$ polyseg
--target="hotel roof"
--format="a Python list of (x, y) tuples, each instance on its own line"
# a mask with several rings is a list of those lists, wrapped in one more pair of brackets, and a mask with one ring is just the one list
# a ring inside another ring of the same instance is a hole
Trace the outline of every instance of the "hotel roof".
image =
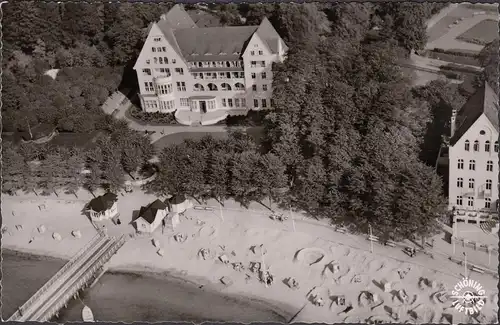
[[(236, 60), (242, 55), (250, 38), (256, 33), (262, 41), (266, 43), (272, 53), (277, 53), (278, 49), (278, 43), (281, 42), (285, 51), (287, 49), (286, 45), (281, 41), (279, 35), (266, 17), (259, 26), (236, 26), (214, 27), (199, 28), (194, 22), (189, 15), (180, 5), (176, 4), (167, 14), (163, 15), (161, 19), (156, 24), (162, 32), (167, 40), (178, 54), (188, 61), (227, 60), (233, 59)], [(150, 24), (149, 30), (153, 24)]]
[(498, 133), (499, 131), (499, 124), (498, 111), (499, 107), (498, 100), (498, 96), (488, 83), (486, 83), (481, 87), (470, 97), (457, 114), (456, 125), (456, 130), (450, 141), (450, 145), (452, 146), (460, 140), (460, 139), (475, 122), (484, 114), (493, 125)]

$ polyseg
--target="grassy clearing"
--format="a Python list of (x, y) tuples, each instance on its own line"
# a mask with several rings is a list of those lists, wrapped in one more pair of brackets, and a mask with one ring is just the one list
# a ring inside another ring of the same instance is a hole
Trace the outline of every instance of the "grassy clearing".
[(481, 45), (485, 45), (491, 42), (498, 37), (498, 22), (491, 19), (487, 19), (480, 22), (472, 27), (462, 34), (457, 37), (457, 40), (459, 40), (470, 43), (475, 44)]

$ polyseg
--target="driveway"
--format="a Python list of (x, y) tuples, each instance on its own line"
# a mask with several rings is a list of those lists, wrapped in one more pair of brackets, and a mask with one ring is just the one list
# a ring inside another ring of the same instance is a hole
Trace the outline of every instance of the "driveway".
[[(111, 114), (116, 111), (114, 118), (119, 119), (126, 120), (130, 128), (137, 131), (142, 132), (148, 131), (149, 132), (156, 132), (150, 135), (152, 143), (167, 135), (176, 133), (187, 132), (226, 132), (229, 128), (224, 125), (218, 125), (204, 126), (198, 125), (194, 126), (172, 125), (156, 126), (158, 125), (143, 125), (127, 117), (125, 113), (132, 104), (129, 99), (119, 92), (118, 91), (111, 95), (102, 107), (103, 111), (107, 114)], [(235, 128), (239, 128), (246, 131), (246, 127), (233, 127)]]

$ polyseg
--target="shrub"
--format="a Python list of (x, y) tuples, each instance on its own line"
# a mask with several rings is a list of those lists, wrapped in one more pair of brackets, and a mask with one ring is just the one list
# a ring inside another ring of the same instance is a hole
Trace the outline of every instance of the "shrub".
[(136, 106), (131, 106), (127, 113), (129, 113), (128, 116), (129, 117), (136, 120), (139, 124), (168, 125), (174, 125), (178, 124), (174, 116), (174, 112), (170, 113), (163, 113), (157, 112), (151, 113), (145, 112), (141, 110)]
[(262, 110), (256, 111), (251, 109), (246, 115), (240, 116), (228, 116), (223, 123), (229, 126), (261, 126), (265, 118), (270, 112), (269, 110)]

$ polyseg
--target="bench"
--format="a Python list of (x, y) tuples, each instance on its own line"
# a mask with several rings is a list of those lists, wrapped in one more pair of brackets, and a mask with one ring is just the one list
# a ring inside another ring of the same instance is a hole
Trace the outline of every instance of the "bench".
[(385, 246), (396, 247), (396, 244), (392, 241), (388, 240), (390, 241), (387, 241), (383, 244), (387, 245)]
[(340, 233), (345, 233), (346, 231), (346, 229), (344, 228), (336, 228), (335, 230)]
[(472, 265), (472, 271), (479, 272), (477, 273), (484, 274), (485, 272), (486, 271), (482, 268), (478, 266), (474, 265)]

